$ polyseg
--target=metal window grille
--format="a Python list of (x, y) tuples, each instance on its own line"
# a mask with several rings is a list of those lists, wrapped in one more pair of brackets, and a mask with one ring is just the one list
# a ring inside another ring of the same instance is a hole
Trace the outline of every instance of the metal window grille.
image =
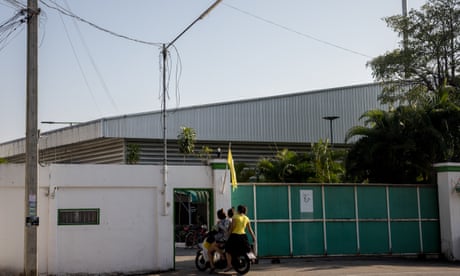
[(58, 209), (58, 225), (99, 225), (100, 217), (100, 208), (95, 208), (93, 209)]

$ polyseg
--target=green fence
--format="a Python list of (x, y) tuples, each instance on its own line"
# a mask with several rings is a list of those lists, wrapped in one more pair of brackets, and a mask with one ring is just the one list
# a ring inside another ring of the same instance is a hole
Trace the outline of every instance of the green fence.
[(335, 184), (331, 185), (311, 184), (240, 184), (232, 194), (232, 206), (243, 205), (248, 206), (248, 213), (257, 236), (257, 250), (260, 257), (279, 256), (348, 255), (428, 254), (440, 252), (440, 241), (437, 190), (436, 186), (418, 185), (405, 185)]

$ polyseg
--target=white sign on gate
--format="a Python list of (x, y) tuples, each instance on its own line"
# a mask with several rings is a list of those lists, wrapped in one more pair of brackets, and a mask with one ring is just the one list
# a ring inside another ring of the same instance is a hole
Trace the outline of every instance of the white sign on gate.
[(301, 213), (313, 213), (313, 190), (300, 190), (300, 205)]

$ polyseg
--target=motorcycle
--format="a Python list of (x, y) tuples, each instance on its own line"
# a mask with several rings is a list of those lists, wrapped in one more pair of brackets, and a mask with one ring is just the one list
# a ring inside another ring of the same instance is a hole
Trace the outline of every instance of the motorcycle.
[[(249, 272), (252, 262), (256, 261), (256, 256), (252, 252), (248, 252), (239, 256), (232, 256), (232, 267), (238, 274), (243, 275)], [(208, 257), (207, 250), (200, 242), (199, 248), (196, 254), (195, 260), (195, 264), (196, 268), (200, 271), (204, 271), (210, 268), (210, 263)], [(220, 254), (217, 252), (215, 252), (214, 257), (214, 265), (216, 269), (225, 269), (227, 266), (227, 261), (224, 254)]]

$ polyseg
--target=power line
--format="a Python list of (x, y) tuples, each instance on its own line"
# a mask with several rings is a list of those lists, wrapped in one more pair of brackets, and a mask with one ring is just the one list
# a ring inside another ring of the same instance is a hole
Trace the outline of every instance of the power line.
[(374, 58), (366, 54), (357, 51), (349, 49), (333, 43), (320, 39), (308, 34), (303, 33), (275, 22), (259, 16), (243, 10), (241, 9), (226, 3), (222, 4), (237, 11), (244, 14), (264, 22), (277, 27), (296, 34), (321, 43), (330, 46), (346, 51), (353, 54), (368, 58)]
[[(109, 99), (113, 107), (118, 114), (119, 110), (114, 100), (104, 79), (93, 57), (90, 52), (89, 48), (87, 45), (83, 35), (78, 26), (75, 19), (72, 20), (72, 21), (77, 32), (88, 57), (89, 58), (94, 69), (96, 73), (105, 93)], [(70, 8), (67, 2), (67, 1), (64, 0), (65, 5), (70, 12)]]
[(64, 15), (71, 17), (89, 25), (99, 30), (107, 33), (114, 36), (135, 42), (148, 45), (160, 47), (162, 45), (161, 43), (153, 42), (146, 41), (134, 38), (124, 35), (120, 34), (97, 25), (85, 19), (84, 19), (68, 10), (58, 4), (55, 1), (51, 0), (48, 1), (55, 5), (54, 6), (48, 3), (44, 0), (40, 0), (40, 2), (44, 4), (46, 6), (51, 9), (53, 9), (63, 14)]
[(90, 93), (94, 103), (95, 103), (96, 107), (100, 113), (100, 109), (93, 92), (89, 84), (89, 82), (84, 71), (77, 54), (74, 46), (71, 39), (66, 26), (62, 17), (62, 15), (59, 15), (60, 19), (62, 23), (68, 40), (75, 58), (79, 67), (81, 73), (83, 77), (85, 83)]
[(10, 18), (0, 24), (0, 51), (7, 46), (7, 45), (16, 35), (20, 33), (21, 32), (16, 32), (16, 34), (14, 34), (17, 29), (22, 26), (23, 29), (23, 24), (27, 22), (27, 17), (25, 9), (21, 9), (21, 10), (17, 12)]
[(13, 6), (13, 7), (23, 9), (27, 8), (27, 5), (17, 0), (4, 0), (9, 3)]

